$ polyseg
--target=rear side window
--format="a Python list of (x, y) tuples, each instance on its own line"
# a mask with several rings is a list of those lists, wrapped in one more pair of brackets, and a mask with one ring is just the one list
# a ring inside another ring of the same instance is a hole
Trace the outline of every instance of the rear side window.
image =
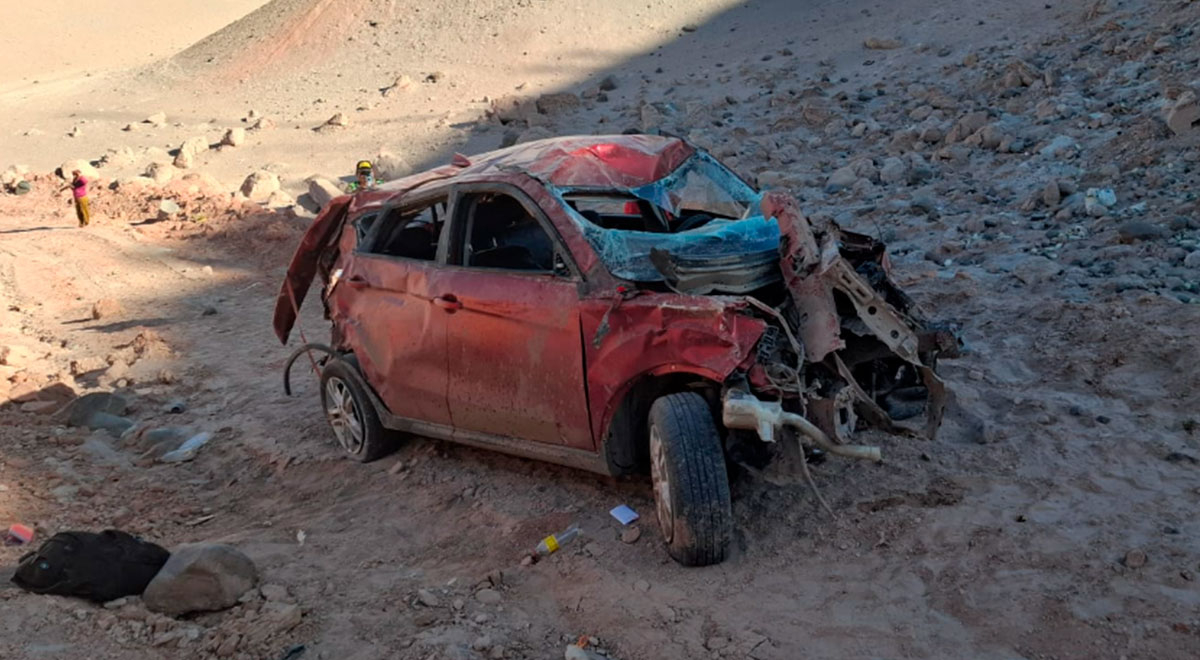
[(536, 218), (514, 197), (501, 193), (465, 194), (461, 199), (467, 211), (467, 231), (462, 262), (464, 266), (534, 272), (551, 272), (555, 270), (555, 243)]
[(360, 243), (361, 251), (371, 254), (428, 261), (436, 260), (438, 245), (446, 217), (446, 197), (428, 201), (418, 205), (399, 207), (384, 211), (369, 229), (366, 240)]

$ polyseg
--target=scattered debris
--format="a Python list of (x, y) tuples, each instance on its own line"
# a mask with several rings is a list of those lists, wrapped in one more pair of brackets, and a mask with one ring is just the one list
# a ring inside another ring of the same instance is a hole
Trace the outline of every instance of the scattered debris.
[(639, 519), (639, 514), (627, 505), (623, 504), (614, 508), (610, 511), (610, 515), (623, 525), (627, 525)]
[(581, 534), (580, 528), (576, 525), (572, 525), (567, 529), (560, 533), (548, 536), (538, 543), (536, 549), (537, 555), (544, 556), (554, 553), (564, 545), (574, 539)]
[(903, 42), (897, 39), (870, 37), (865, 40), (863, 44), (866, 49), (875, 50), (888, 50), (902, 48)]
[(17, 523), (10, 526), (4, 543), (11, 545), (22, 545), (31, 543), (34, 537), (34, 530), (26, 525)]
[(159, 458), (159, 462), (166, 463), (173, 463), (184, 462), (192, 460), (200, 449), (211, 440), (213, 434), (206, 432), (202, 432), (193, 436), (187, 440), (178, 448), (163, 455)]

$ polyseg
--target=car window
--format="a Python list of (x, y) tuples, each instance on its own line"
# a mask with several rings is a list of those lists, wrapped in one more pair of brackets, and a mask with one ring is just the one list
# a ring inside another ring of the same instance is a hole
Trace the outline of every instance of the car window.
[(361, 216), (353, 221), (356, 233), (358, 246), (364, 245), (367, 238), (370, 234), (370, 232), (379, 216), (379, 213), (370, 213)]
[(550, 236), (542, 226), (516, 198), (502, 193), (463, 194), (461, 205), (466, 209), (466, 223), (467, 233), (463, 248), (462, 263), (468, 267), (489, 268), (536, 272), (553, 272), (555, 268), (555, 245)]
[(378, 226), (361, 245), (361, 250), (366, 253), (421, 260), (432, 261), (436, 259), (438, 242), (446, 217), (446, 198), (439, 198), (417, 206), (398, 207), (385, 211), (377, 222)]

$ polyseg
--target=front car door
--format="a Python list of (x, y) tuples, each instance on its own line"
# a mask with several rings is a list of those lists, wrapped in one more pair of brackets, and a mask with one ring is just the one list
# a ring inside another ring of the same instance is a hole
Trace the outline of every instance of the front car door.
[(579, 292), (580, 274), (553, 228), (539, 207), (518, 187), (506, 184), (471, 184), (455, 187), (445, 271), (441, 289), (446, 312), (449, 371), (448, 403), (455, 430), (510, 437), (586, 450), (595, 449), (589, 422), (580, 329)]
[(447, 206), (447, 192), (443, 189), (439, 194), (423, 195), (398, 207), (371, 211), (351, 220), (357, 238), (355, 251), (337, 276), (334, 293), (330, 296), (331, 312), (356, 355), (364, 375), (394, 416), (449, 426), (450, 416), (446, 396), (448, 381), (446, 366), (446, 317), (433, 301), (440, 268), (438, 248)]

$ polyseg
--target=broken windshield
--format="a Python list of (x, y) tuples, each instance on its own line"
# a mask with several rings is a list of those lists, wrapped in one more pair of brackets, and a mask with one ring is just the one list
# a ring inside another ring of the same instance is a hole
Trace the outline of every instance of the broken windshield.
[(650, 184), (631, 189), (559, 188), (554, 190), (595, 250), (616, 277), (638, 281), (662, 281), (663, 276), (650, 260), (650, 251), (657, 249), (679, 256), (695, 259), (727, 257), (778, 249), (779, 228), (772, 219), (763, 218), (758, 210), (759, 193), (708, 154), (697, 152), (672, 173)]

